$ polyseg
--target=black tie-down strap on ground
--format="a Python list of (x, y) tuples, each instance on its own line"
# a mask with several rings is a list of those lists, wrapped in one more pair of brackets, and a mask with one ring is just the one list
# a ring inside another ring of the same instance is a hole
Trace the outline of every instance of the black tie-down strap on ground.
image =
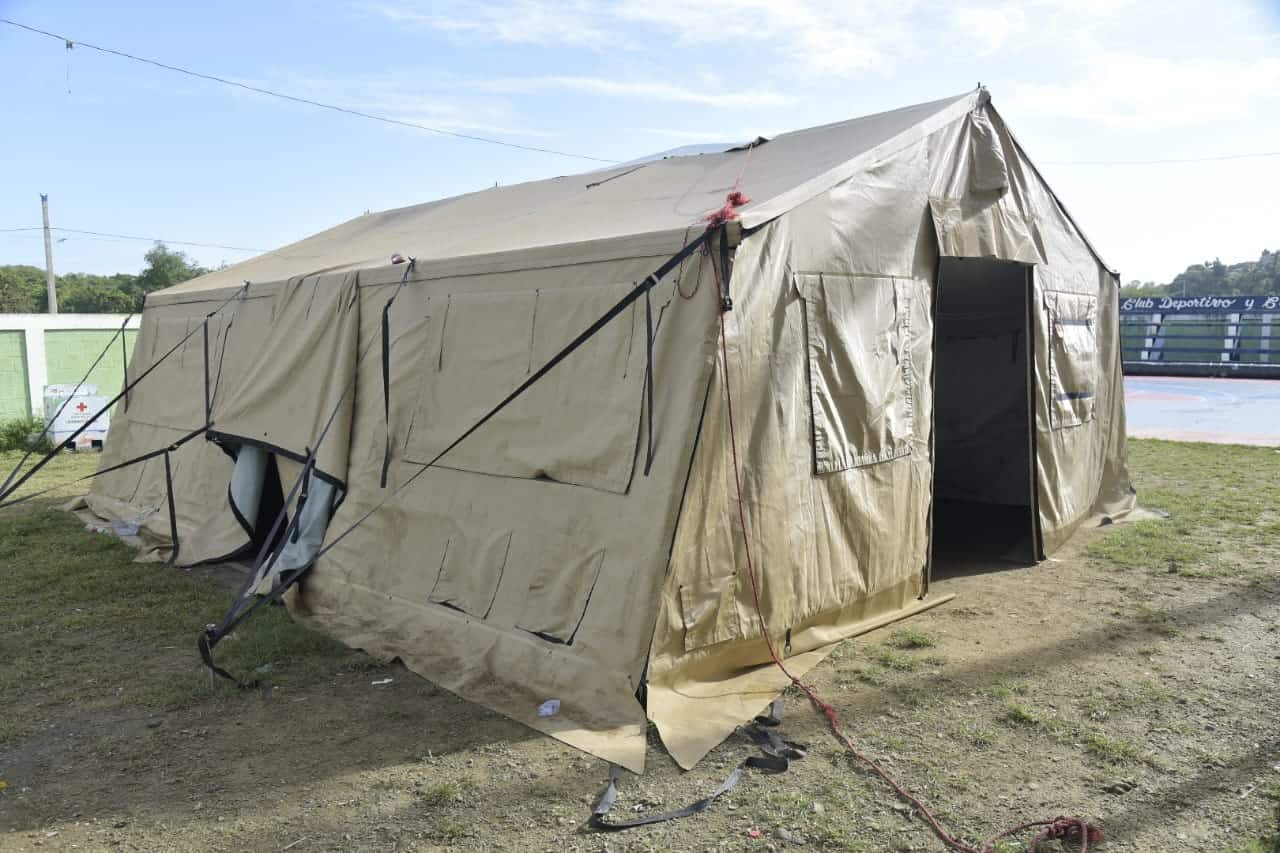
[(609, 782), (593, 810), (588, 822), (590, 828), (600, 831), (617, 831), (684, 818), (703, 812), (720, 797), (734, 788), (747, 768), (773, 774), (788, 770), (790, 760), (802, 758), (807, 754), (807, 747), (782, 738), (774, 729), (751, 725), (740, 728), (766, 755), (749, 757), (734, 769), (718, 788), (705, 797), (682, 808), (626, 820), (608, 820), (606, 816), (614, 806), (617, 796), (617, 783), (621, 777), (622, 767), (611, 765)]
[(755, 717), (754, 721), (757, 725), (769, 727), (775, 727), (781, 725), (782, 721), (782, 710), (783, 700), (779, 698), (773, 701), (768, 707), (765, 713)]
[(47, 437), (54, 424), (87, 381), (94, 370), (111, 349), (117, 337), (121, 339), (123, 353), (125, 341), (125, 331), (134, 314), (129, 314), (116, 332), (108, 342), (73, 389), (72, 394), (66, 397), (51, 418), (46, 418), (45, 425), (38, 437), (26, 450), (13, 470), (9, 473), (0, 489), (0, 500), (7, 496), (10, 485), (34, 452), (35, 446)]
[[(2, 501), (23, 485), (57, 455), (67, 443), (73, 443), (76, 439), (105, 413), (155, 370), (168, 358), (185, 345), (202, 327), (198, 326), (189, 330), (184, 336), (133, 380), (126, 383), (120, 392), (113, 397), (100, 409), (83, 423), (67, 438), (51, 450), (16, 481), (0, 491), (0, 501)], [(249, 286), (247, 282), (207, 316), (211, 317), (219, 312), (239, 296)], [(207, 424), (200, 428), (202, 432), (208, 428)]]

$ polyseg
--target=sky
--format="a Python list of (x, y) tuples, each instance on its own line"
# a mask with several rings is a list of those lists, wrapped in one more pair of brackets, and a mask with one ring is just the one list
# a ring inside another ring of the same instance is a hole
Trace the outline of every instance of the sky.
[[(736, 142), (958, 94), (983, 82), (1002, 116), (1108, 263), (1127, 280), (1167, 281), (1192, 262), (1254, 260), (1264, 248), (1280, 249), (1280, 156), (1134, 165), (1116, 161), (1174, 160), (1280, 151), (1280, 0), (947, 0), (736, 0), (731, 4), (662, 0), (471, 0), (364, 0), (186, 3), (0, 0), (0, 16), (72, 38), (274, 90), (441, 129), (618, 162), (694, 143)], [(167, 240), (206, 266), (241, 260), (361, 214), (505, 184), (597, 169), (598, 161), (499, 146), (356, 118), (165, 71), (0, 25), (0, 263), (44, 264), (41, 232), (4, 230), (40, 225), (40, 193), (48, 193), (54, 226)], [(53, 262), (57, 272), (135, 272), (149, 242), (60, 232)], [(176, 240), (235, 247), (184, 246)]]

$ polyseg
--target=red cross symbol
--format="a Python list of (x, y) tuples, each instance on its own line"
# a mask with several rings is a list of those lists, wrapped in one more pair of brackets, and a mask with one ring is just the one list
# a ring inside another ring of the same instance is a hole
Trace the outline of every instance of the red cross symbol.
[(87, 407), (85, 403), (81, 402), (76, 405), (76, 410), (82, 413), (86, 411)]

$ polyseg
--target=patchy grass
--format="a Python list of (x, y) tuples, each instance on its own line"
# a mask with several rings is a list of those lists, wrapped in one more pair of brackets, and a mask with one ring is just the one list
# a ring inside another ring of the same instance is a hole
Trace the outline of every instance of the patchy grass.
[[(195, 651), (195, 639), (206, 623), (219, 619), (232, 603), (232, 593), (213, 579), (158, 563), (133, 563), (134, 551), (113, 537), (87, 531), (74, 515), (52, 508), (55, 499), (44, 498), (0, 511), (0, 611), (7, 615), (0, 623), (0, 719), (9, 720), (0, 730), (0, 744), (17, 740), (29, 733), (32, 715), (9, 711), (19, 700), (48, 708), (73, 704), (83, 708), (143, 707), (170, 709), (237, 696), (239, 692), (221, 682), (213, 686)], [(272, 684), (293, 685), (315, 681), (342, 669), (375, 665), (371, 659), (292, 621), (283, 608), (264, 608), (217, 647), (219, 664), (243, 676), (267, 665)], [(32, 490), (64, 482), (94, 469), (97, 454), (60, 455), (31, 481)]]
[(438, 807), (454, 803), (460, 799), (463, 791), (463, 785), (456, 782), (447, 781), (435, 784), (421, 791), (418, 796), (420, 803), (428, 807)]
[(930, 648), (935, 647), (938, 643), (937, 637), (927, 632), (909, 628), (904, 628), (893, 631), (885, 644), (897, 649), (904, 650)]
[(901, 672), (908, 672), (916, 669), (924, 662), (918, 658), (885, 646), (871, 646), (866, 651), (867, 655), (877, 664), (886, 669)]
[[(1142, 506), (1168, 511), (1170, 518), (1122, 525), (1089, 543), (1085, 553), (1100, 564), (1120, 572), (1133, 570), (1198, 579), (1229, 577), (1252, 577), (1266, 570), (1268, 553), (1280, 542), (1280, 525), (1274, 515), (1273, 500), (1278, 463), (1276, 452), (1270, 448), (1145, 440), (1129, 442), (1130, 464)], [(1229, 542), (1232, 554), (1225, 554), (1223, 545)]]
[(1061, 743), (1081, 743), (1088, 753), (1110, 764), (1127, 764), (1143, 761), (1150, 763), (1149, 758), (1136, 744), (1125, 738), (1113, 737), (1100, 730), (1075, 721), (1044, 712), (1026, 703), (1014, 701), (1006, 704), (1002, 720), (1013, 727), (1033, 730)]

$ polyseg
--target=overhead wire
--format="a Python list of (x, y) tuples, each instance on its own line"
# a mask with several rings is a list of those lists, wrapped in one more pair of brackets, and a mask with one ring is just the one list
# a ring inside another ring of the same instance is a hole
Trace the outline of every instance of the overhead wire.
[(375, 121), (429, 132), (440, 135), (516, 149), (614, 165), (620, 161), (544, 147), (525, 144), (431, 126), (320, 101), (197, 71), (119, 50), (75, 39), (5, 18), (0, 18), (0, 22), (29, 32), (57, 40), (65, 45), (73, 45), (131, 61), (156, 67), (165, 70), (279, 99)]
[[(50, 231), (110, 239), (130, 240), (220, 249), (236, 251), (262, 253), (270, 250), (261, 248), (237, 246), (217, 243), (183, 240), (176, 240), (159, 237), (151, 237), (78, 229), (56, 226), (50, 226)], [(0, 233), (10, 233), (36, 231), (42, 230), (44, 226), (25, 226), (0, 229)]]

